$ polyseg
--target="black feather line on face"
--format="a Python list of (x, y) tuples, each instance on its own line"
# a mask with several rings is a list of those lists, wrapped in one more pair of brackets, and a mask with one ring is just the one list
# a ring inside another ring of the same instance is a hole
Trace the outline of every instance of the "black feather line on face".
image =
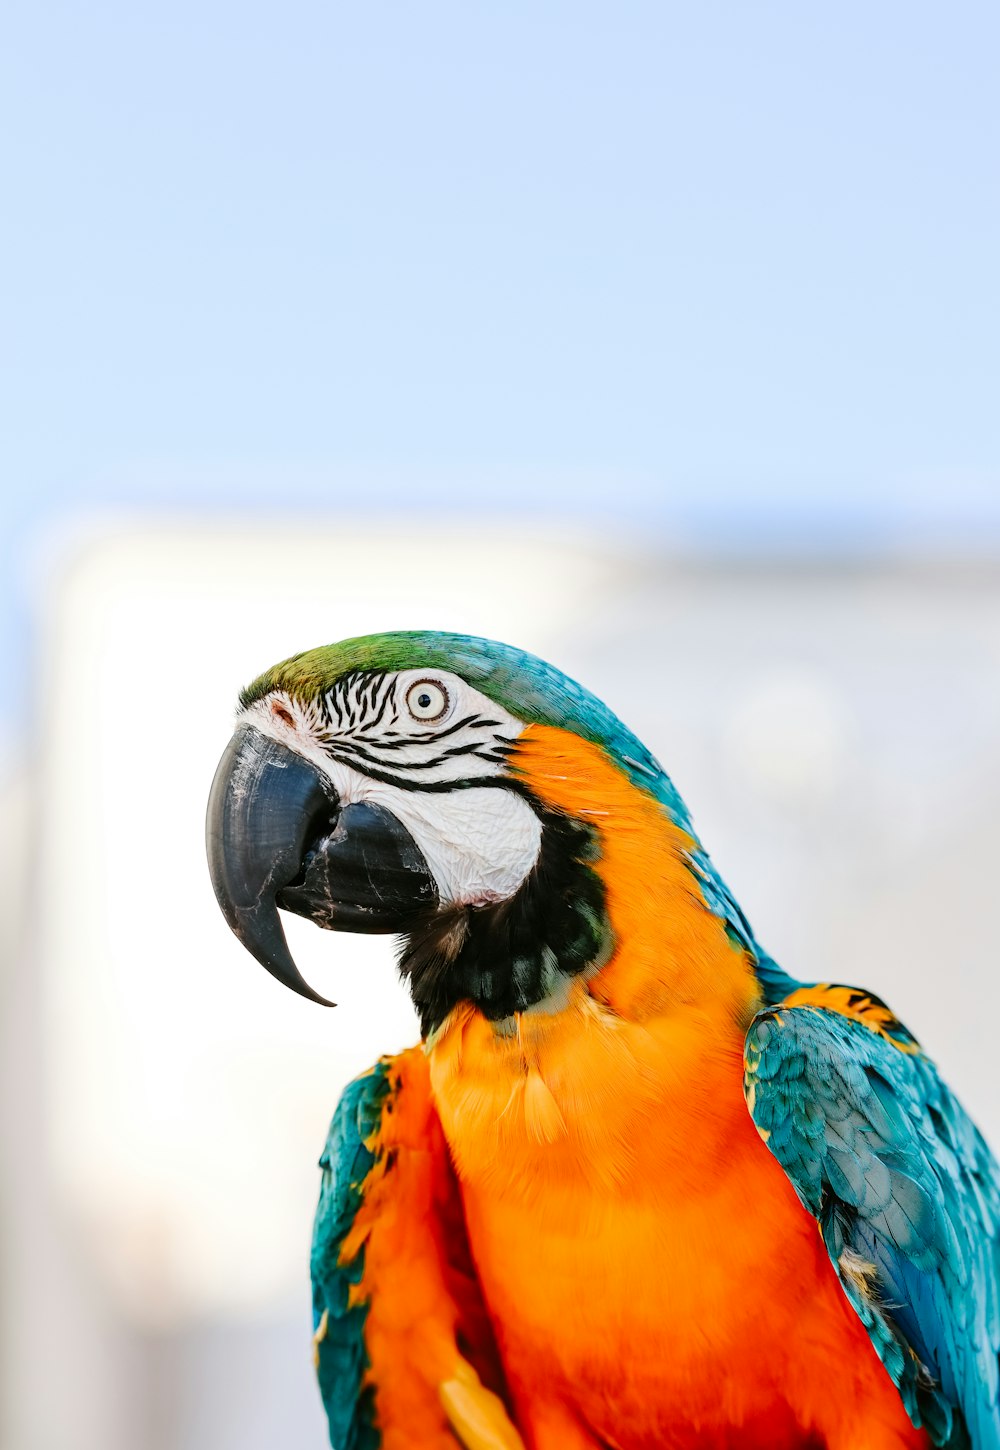
[(605, 964), (614, 946), (602, 880), (593, 865), (598, 858), (597, 834), (590, 826), (546, 809), (524, 791), (543, 822), (539, 858), (519, 890), (509, 900), (487, 906), (436, 909), (411, 931), (400, 952), (399, 967), (420, 1015), (423, 1035), (435, 1030), (459, 1002), (470, 1001), (493, 1022), (526, 1010), (558, 992), (565, 979)]
[[(422, 788), (418, 783), (406, 777), (395, 777), (389, 774), (381, 774), (368, 768), (373, 765), (407, 772), (429, 770), (447, 764), (456, 757), (471, 756), (495, 764), (495, 757), (477, 743), (455, 748), (425, 760), (415, 761), (394, 760), (388, 761), (356, 742), (344, 740), (325, 745), (325, 753), (331, 758), (354, 767), (371, 778), (388, 780), (404, 789), (411, 788)], [(452, 782), (441, 783), (447, 788)]]
[[(364, 774), (368, 779), (396, 787), (404, 791), (431, 793), (444, 793), (454, 790), (479, 789), (504, 789), (531, 798), (531, 793), (518, 779), (507, 775), (491, 774), (434, 781), (401, 777), (351, 758), (347, 751), (327, 749), (326, 753), (333, 759)], [(488, 755), (477, 752), (477, 757), (493, 762)]]
[[(354, 739), (370, 744), (376, 744), (385, 749), (397, 750), (409, 747), (435, 743), (453, 734), (462, 728), (487, 722), (477, 722), (475, 716), (469, 716), (443, 731), (404, 735), (400, 735), (396, 732), (391, 732), (395, 738), (390, 742), (383, 740), (381, 733), (372, 736), (371, 732), (376, 722), (365, 723), (354, 735)], [(500, 722), (491, 722), (499, 728)]]
[[(464, 717), (450, 726), (438, 731), (433, 731), (421, 734), (416, 734), (403, 738), (401, 744), (409, 743), (418, 744), (426, 742), (435, 743), (477, 722), (477, 718), (474, 714)], [(499, 726), (499, 722), (494, 722)]]
[[(390, 703), (390, 693), (388, 689), (383, 688), (378, 711), (371, 721), (367, 722), (364, 728), (367, 731), (375, 728), (382, 722)], [(383, 676), (382, 683), (383, 687), (387, 686), (387, 682)]]

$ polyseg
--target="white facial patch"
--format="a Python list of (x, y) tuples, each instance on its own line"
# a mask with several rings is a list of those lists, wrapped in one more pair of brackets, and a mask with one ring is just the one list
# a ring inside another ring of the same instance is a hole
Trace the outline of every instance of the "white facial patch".
[(494, 788), (468, 788), (444, 794), (407, 793), (385, 786), (394, 795), (382, 801), (412, 834), (435, 878), (443, 905), (482, 905), (510, 898), (518, 889), (538, 859), (542, 826), (534, 810), (519, 794)]
[(329, 778), (343, 804), (367, 802), (385, 807), (406, 827), (423, 854), (436, 881), (442, 905), (483, 905), (509, 898), (517, 891), (538, 859), (542, 822), (518, 792), (493, 785), (476, 786), (473, 780), (503, 777), (505, 752), (525, 727), (524, 723), (453, 674), (430, 670), (409, 670), (390, 674), (350, 676), (318, 702), (302, 705), (284, 692), (273, 692), (241, 713), (240, 720), (307, 758)]

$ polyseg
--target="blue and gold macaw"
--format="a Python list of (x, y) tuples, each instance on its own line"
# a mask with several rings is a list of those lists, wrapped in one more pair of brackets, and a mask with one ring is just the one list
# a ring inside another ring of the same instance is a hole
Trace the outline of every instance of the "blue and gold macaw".
[(767, 955), (697, 838), (682, 800), (653, 756), (602, 703), (549, 665), (506, 645), (455, 635), (404, 632), (359, 639), (301, 654), (263, 674), (242, 694), (237, 728), (214, 782), (208, 820), (209, 859), (220, 907), (243, 944), (277, 978), (315, 1000), (287, 951), (279, 907), (336, 930), (397, 933), (400, 969), (421, 1015), (422, 1043), (380, 1063), (346, 1089), (329, 1130), (312, 1256), (317, 1363), (332, 1445), (341, 1450), (663, 1450), (916, 1450), (1000, 1450), (1000, 1173), (982, 1138), (912, 1034), (869, 991), (794, 981)]

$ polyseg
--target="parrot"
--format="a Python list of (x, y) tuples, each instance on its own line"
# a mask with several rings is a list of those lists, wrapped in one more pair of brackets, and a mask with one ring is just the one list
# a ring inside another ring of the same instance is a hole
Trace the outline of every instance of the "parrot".
[(402, 630), (301, 652), (246, 687), (208, 798), (207, 849), (214, 891), (227, 923), (248, 952), (284, 985), (325, 1004), (292, 960), (279, 913), (294, 913), (327, 930), (394, 935), (399, 971), (419, 1014), (420, 1042), (380, 1060), (344, 1090), (325, 1141), (311, 1255), (315, 1362), (333, 1450), (918, 1450), (1000, 1450), (1000, 1171), (985, 1141), (918, 1041), (878, 996), (858, 986), (793, 979), (766, 951), (697, 836), (685, 803), (655, 757), (599, 698), (541, 659), (514, 647), (462, 634)]

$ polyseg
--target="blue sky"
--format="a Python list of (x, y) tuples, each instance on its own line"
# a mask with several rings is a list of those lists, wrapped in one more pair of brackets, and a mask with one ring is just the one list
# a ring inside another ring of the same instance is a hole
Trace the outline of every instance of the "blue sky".
[(10, 654), (24, 630), (23, 559), (51, 527), (99, 508), (205, 506), (215, 509), (531, 508), (766, 544), (789, 528), (797, 538), (1000, 537), (1000, 87), (1000, 12), (994, 4), (589, 3), (157, 4), (39, 4), (8, 16), (0, 56), (0, 133), (3, 139), (2, 305), (4, 558), (0, 558), (0, 644)]

